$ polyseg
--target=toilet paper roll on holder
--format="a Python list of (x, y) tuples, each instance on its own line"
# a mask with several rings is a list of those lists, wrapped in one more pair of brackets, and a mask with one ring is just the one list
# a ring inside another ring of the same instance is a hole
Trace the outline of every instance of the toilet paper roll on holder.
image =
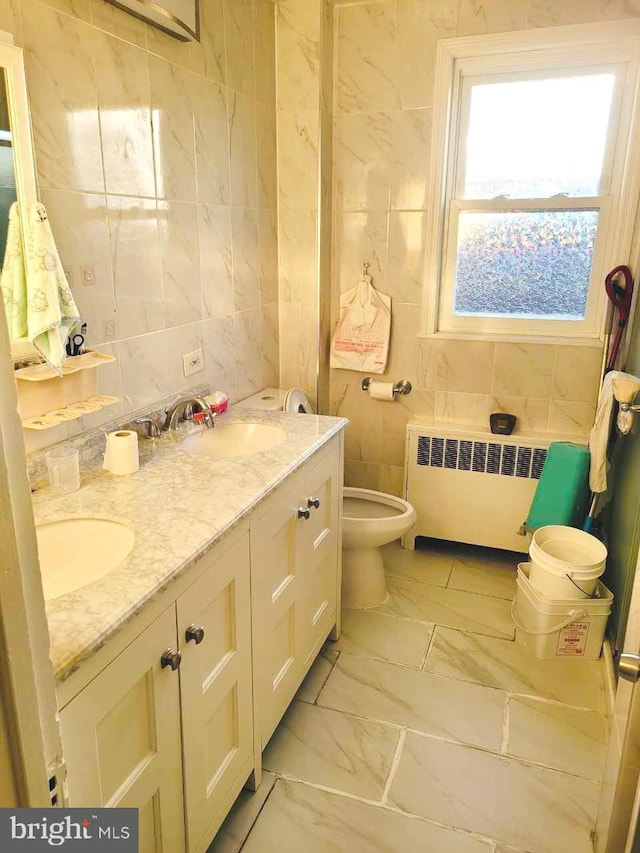
[[(402, 379), (395, 383), (393, 387), (393, 395), (399, 394), (406, 395), (412, 391), (412, 385), (410, 381), (405, 379)], [(362, 379), (361, 386), (363, 391), (368, 391), (371, 383), (373, 381), (373, 377), (365, 377)]]

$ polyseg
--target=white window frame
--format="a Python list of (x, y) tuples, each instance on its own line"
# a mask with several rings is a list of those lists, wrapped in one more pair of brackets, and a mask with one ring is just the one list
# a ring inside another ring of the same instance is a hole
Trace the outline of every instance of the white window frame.
[[(442, 40), (437, 46), (429, 196), (431, 200), (426, 239), (421, 336), (442, 337), (585, 342), (596, 346), (603, 335), (607, 303), (603, 282), (607, 270), (618, 264), (630, 262), (640, 187), (640, 143), (640, 125), (638, 92), (640, 77), (640, 20), (550, 28), (542, 30)], [(595, 198), (547, 199), (533, 202), (513, 199), (467, 204), (461, 201), (454, 184), (460, 180), (457, 145), (459, 137), (464, 93), (474, 77), (512, 75), (516, 79), (561, 75), (568, 70), (580, 69), (586, 74), (613, 68), (617, 69), (611, 119), (603, 166), (601, 195)], [(599, 209), (600, 215), (585, 320), (577, 321), (456, 316), (451, 312), (455, 271), (457, 220), (461, 209), (517, 210), (536, 206), (545, 209)]]

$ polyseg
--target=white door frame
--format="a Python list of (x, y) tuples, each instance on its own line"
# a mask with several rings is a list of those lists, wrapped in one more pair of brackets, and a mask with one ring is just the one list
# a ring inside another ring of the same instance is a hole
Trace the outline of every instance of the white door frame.
[[(633, 839), (638, 831), (638, 810), (640, 806), (640, 774), (637, 770), (639, 752), (638, 747), (640, 723), (640, 691), (638, 685), (618, 678), (602, 787), (600, 795), (596, 826), (595, 853), (634, 853)], [(635, 564), (628, 619), (622, 651), (640, 655), (640, 553)]]
[(62, 751), (57, 712), (54, 674), (49, 656), (49, 638), (39, 566), (30, 488), (21, 424), (17, 411), (17, 397), (12, 360), (4, 312), (0, 309), (0, 543), (0, 675), (5, 714), (8, 722), (19, 806), (44, 807), (50, 805), (49, 776), (56, 774), (59, 788), (62, 792)]

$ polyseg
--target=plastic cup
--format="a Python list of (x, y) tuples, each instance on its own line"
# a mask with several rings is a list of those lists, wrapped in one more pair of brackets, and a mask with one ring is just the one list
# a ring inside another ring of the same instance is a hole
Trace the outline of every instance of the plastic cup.
[(49, 483), (52, 489), (64, 493), (76, 492), (80, 487), (79, 452), (76, 448), (62, 447), (51, 451), (46, 455)]

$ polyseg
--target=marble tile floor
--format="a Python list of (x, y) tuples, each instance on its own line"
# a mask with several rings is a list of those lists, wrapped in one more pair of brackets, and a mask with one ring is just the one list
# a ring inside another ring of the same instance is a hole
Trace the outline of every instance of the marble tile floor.
[(397, 542), (386, 548), (385, 558), (390, 596), (385, 606), (367, 611), (344, 611), (340, 641), (326, 644), (264, 753), (265, 781), (257, 794), (243, 792), (208, 853), (330, 853), (410, 853), (589, 853), (607, 741), (605, 670), (602, 661), (538, 661), (515, 640), (508, 610), (515, 591), (517, 555), (464, 546), (435, 545), (422, 541), (419, 551), (403, 551)]

